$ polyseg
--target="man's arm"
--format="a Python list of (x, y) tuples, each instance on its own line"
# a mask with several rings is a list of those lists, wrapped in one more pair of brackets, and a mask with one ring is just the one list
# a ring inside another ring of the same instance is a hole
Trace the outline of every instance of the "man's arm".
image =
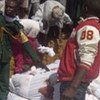
[(61, 100), (66, 100), (64, 99), (68, 100), (66, 99), (70, 100), (73, 100), (73, 98), (75, 95), (77, 90), (80, 85), (80, 84), (82, 81), (84, 77), (88, 71), (85, 67), (78, 67), (80, 68), (76, 71), (76, 75), (74, 77), (72, 82), (71, 83), (70, 87), (66, 89), (65, 90), (63, 93), (63, 97), (62, 95)]
[(46, 65), (43, 64), (39, 58), (37, 54), (33, 49), (30, 43), (29, 42), (28, 38), (27, 37), (22, 30), (21, 32), (20, 30), (20, 39), (23, 45), (23, 47), (29, 55), (34, 62), (35, 66), (38, 67), (45, 69), (46, 71), (50, 71), (49, 70)]
[(89, 69), (84, 66), (80, 65), (80, 67), (78, 67), (77, 71), (76, 69), (76, 74), (71, 84), (71, 88), (78, 89), (78, 88), (80, 85), (80, 84), (82, 81), (84, 77), (88, 71)]

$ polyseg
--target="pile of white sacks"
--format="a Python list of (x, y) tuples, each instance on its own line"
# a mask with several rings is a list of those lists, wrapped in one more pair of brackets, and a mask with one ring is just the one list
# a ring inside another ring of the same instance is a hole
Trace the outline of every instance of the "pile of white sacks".
[(89, 85), (86, 96), (86, 100), (100, 100), (100, 73), (99, 76)]
[[(50, 70), (49, 72), (44, 71), (46, 70), (40, 69), (40, 68), (36, 70), (34, 66), (33, 66), (31, 70), (25, 73), (19, 74), (17, 74), (13, 75), (11, 79), (10, 80), (10, 87), (9, 85), (10, 91), (8, 96), (8, 100), (49, 100), (45, 98), (44, 97), (41, 93), (38, 92), (39, 88), (43, 87), (47, 85), (46, 80), (52, 75), (54, 75), (54, 78), (57, 71), (57, 67), (58, 69), (59, 63), (61, 61), (57, 60), (54, 63), (47, 65)], [(100, 76), (96, 79), (89, 85), (86, 96), (86, 100), (100, 100)], [(60, 83), (54, 85), (55, 90), (54, 93), (53, 100), (59, 100), (59, 89)]]
[(8, 100), (46, 100), (48, 99), (44, 98), (44, 96), (37, 91), (42, 87), (48, 86), (47, 85), (46, 80), (50, 77), (48, 76), (55, 74), (57, 71), (58, 66), (59, 62), (59, 60), (57, 60), (52, 64), (51, 64), (47, 66), (51, 69), (49, 70), (51, 71), (47, 72), (43, 69), (39, 68), (37, 69), (36, 70), (34, 66), (32, 67), (30, 71), (26, 72), (27, 73), (17, 74), (13, 75), (11, 79), (10, 80), (10, 84), (9, 89), (10, 87), (10, 92), (8, 96)]

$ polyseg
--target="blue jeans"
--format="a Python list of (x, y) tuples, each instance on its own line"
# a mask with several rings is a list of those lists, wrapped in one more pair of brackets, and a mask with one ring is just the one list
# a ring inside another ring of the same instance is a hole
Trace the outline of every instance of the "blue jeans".
[[(89, 84), (87, 83), (81, 83), (78, 89), (76, 94), (73, 99), (74, 100), (85, 100), (85, 96), (87, 88)], [(63, 92), (66, 88), (70, 87), (71, 82), (62, 82), (60, 88), (60, 96), (61, 96)]]

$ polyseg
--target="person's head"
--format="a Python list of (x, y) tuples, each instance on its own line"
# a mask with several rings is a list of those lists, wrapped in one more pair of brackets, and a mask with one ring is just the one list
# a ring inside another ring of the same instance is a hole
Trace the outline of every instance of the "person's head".
[(52, 10), (52, 16), (54, 19), (58, 19), (62, 18), (63, 14), (64, 16), (64, 11), (61, 7), (57, 6), (55, 6)]
[(92, 15), (95, 16), (100, 17), (100, 0), (86, 0), (86, 5), (87, 11), (92, 17)]
[(16, 16), (19, 5), (19, 0), (6, 0), (5, 5), (5, 15), (9, 16), (10, 17), (15, 17)]

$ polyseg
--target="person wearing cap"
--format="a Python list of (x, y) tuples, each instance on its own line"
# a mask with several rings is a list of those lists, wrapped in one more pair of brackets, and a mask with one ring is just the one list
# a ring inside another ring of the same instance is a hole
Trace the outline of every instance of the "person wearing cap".
[(39, 8), (35, 15), (33, 16), (32, 17), (33, 20), (36, 20), (40, 22), (41, 32), (47, 34), (49, 30), (49, 29), (51, 26), (55, 26), (59, 27), (59, 32), (60, 34), (62, 27), (63, 29), (63, 23), (70, 24), (72, 23), (72, 21), (69, 16), (69, 14), (68, 16), (65, 12), (65, 8), (62, 4), (57, 1), (53, 0), (48, 0), (44, 2), (45, 3), (40, 4)]

